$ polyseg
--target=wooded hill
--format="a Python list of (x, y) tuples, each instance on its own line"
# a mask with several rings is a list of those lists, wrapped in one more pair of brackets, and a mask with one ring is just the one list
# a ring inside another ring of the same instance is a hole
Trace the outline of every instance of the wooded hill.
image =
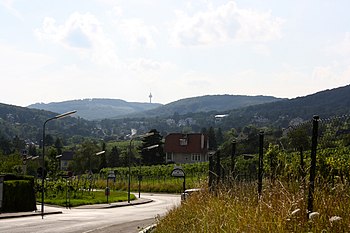
[(49, 104), (39, 103), (27, 106), (30, 108), (41, 109), (53, 112), (62, 113), (69, 111), (73, 109), (77, 110), (77, 115), (85, 119), (90, 120), (113, 119), (129, 117), (158, 117), (170, 116), (176, 113), (182, 115), (188, 113), (206, 112), (215, 111), (225, 111), (253, 105), (276, 101), (281, 99), (269, 96), (254, 96), (232, 95), (206, 95), (208, 96), (193, 97), (179, 100), (165, 105), (153, 103), (143, 103), (129, 102), (117, 99), (92, 99), (74, 100), (61, 102), (47, 103)]
[(216, 111), (220, 112), (227, 111), (234, 109), (238, 109), (244, 107), (266, 103), (274, 102), (282, 99), (270, 96), (256, 96), (234, 95), (207, 95), (205, 96), (193, 97), (179, 100), (159, 107), (155, 109), (143, 112), (136, 115), (138, 117), (164, 117), (171, 116), (175, 113), (181, 115), (189, 113), (208, 112)]
[(161, 104), (153, 103), (148, 103), (128, 102), (123, 100), (117, 99), (106, 99), (95, 98), (91, 99), (72, 100), (60, 102), (44, 103), (39, 103), (33, 104), (28, 106), (28, 108), (40, 109), (58, 113), (62, 113), (67, 112), (73, 110), (71, 109), (77, 110), (77, 116), (89, 120), (98, 120), (112, 118), (117, 118), (123, 115), (131, 114), (148, 110), (156, 108), (162, 105)]
[(334, 116), (341, 116), (345, 114), (350, 114), (350, 85), (347, 86), (323, 91), (303, 97), (293, 98), (295, 99), (282, 100), (277, 102), (258, 105), (231, 111), (226, 119), (224, 119), (224, 124), (232, 124), (238, 126), (243, 126), (249, 124), (268, 125), (272, 125), (281, 127), (285, 127), (289, 125), (293, 119), (297, 119), (306, 121), (312, 119), (313, 115), (319, 115), (322, 120)]
[[(0, 104), (0, 137), (11, 138), (17, 136), (22, 139), (29, 139), (34, 142), (39, 143), (42, 138), (42, 128), (45, 120), (57, 115), (57, 113), (46, 111), (4, 104)], [(53, 133), (61, 137), (70, 137), (74, 136), (79, 137), (89, 137), (95, 134), (95, 124), (84, 119), (72, 117), (68, 117), (53, 121), (47, 124), (46, 128), (48, 132)]]
[[(293, 99), (288, 99), (280, 100), (268, 103), (263, 103), (242, 108), (228, 110), (227, 104), (218, 105), (217, 99), (230, 98), (226, 96), (206, 96), (202, 97), (211, 108), (199, 104), (200, 101), (195, 104), (195, 99), (186, 100), (172, 103), (178, 106), (173, 108), (173, 110), (169, 110), (168, 106), (163, 106), (158, 109), (166, 108), (163, 112), (170, 111), (165, 116), (159, 116), (155, 113), (159, 110), (153, 109), (155, 117), (127, 117), (120, 119), (106, 119), (99, 121), (88, 121), (78, 117), (69, 117), (50, 122), (47, 126), (47, 132), (53, 135), (70, 139), (78, 143), (82, 138), (87, 137), (99, 139), (114, 140), (125, 137), (130, 131), (131, 127), (137, 129), (139, 134), (147, 132), (151, 129), (157, 129), (164, 137), (166, 133), (175, 132), (199, 132), (203, 128), (212, 126), (224, 130), (251, 125), (258, 127), (270, 126), (275, 127), (288, 127), (293, 121), (296, 122), (311, 120), (314, 114), (319, 115), (322, 119), (334, 116), (339, 116), (345, 114), (350, 114), (350, 85), (347, 86), (323, 91), (310, 95)], [(42, 135), (42, 129), (44, 121), (49, 118), (56, 115), (56, 113), (4, 104), (0, 104), (0, 137), (5, 137), (10, 139), (17, 136), (23, 139), (28, 139), (40, 142)], [(227, 117), (219, 119), (214, 117), (218, 114), (227, 114)], [(190, 110), (203, 111), (189, 113)], [(192, 107), (186, 107), (186, 101)], [(212, 110), (205, 113), (205, 109)], [(216, 106), (216, 110), (212, 109)]]

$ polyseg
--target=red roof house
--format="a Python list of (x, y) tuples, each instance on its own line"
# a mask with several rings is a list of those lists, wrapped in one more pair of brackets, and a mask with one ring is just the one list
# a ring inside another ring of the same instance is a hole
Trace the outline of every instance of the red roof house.
[(199, 162), (208, 161), (208, 148), (209, 146), (208, 137), (206, 134), (196, 133), (187, 134), (175, 133), (171, 133), (165, 137), (164, 150), (166, 154), (166, 162), (185, 163), (192, 163)]

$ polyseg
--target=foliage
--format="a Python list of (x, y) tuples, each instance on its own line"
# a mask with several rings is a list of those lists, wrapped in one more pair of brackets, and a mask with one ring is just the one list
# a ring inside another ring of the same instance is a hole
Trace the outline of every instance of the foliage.
[[(63, 206), (69, 206), (71, 207), (83, 205), (98, 204), (107, 203), (107, 198), (106, 198), (104, 190), (96, 190), (95, 181), (90, 182), (90, 180), (85, 177), (73, 177), (63, 180), (64, 179), (53, 180), (45, 182), (45, 203), (49, 204), (53, 204)], [(108, 198), (109, 203), (113, 202), (126, 201), (128, 197), (126, 192), (116, 191), (112, 189)], [(38, 198), (36, 199), (40, 200), (41, 192), (37, 192)], [(137, 198), (133, 195), (131, 195), (131, 201)], [(41, 189), (40, 188), (40, 184), (37, 184), (37, 190)]]
[[(142, 176), (141, 187), (141, 192), (159, 192), (178, 193), (182, 191), (182, 185), (183, 179), (171, 177), (171, 173), (174, 168), (174, 164), (169, 164), (167, 165), (159, 165), (135, 167), (131, 167), (131, 189), (137, 192), (138, 188), (138, 178), (140, 174)], [(181, 165), (186, 175), (186, 188), (193, 188), (198, 187), (198, 183), (206, 179), (208, 172), (208, 165), (207, 161), (202, 163), (186, 164)], [(128, 167), (119, 167), (117, 168), (108, 168), (100, 170), (100, 179), (96, 183), (96, 185), (99, 189), (105, 187), (108, 173), (112, 170), (116, 176), (116, 181), (110, 184), (114, 189), (119, 190), (127, 190), (128, 180)]]
[(219, 147), (218, 146), (216, 138), (215, 132), (213, 127), (210, 127), (208, 133), (209, 146), (209, 150), (215, 150)]
[(161, 106), (161, 104), (153, 103), (147, 103), (127, 102), (123, 100), (117, 99), (112, 99), (94, 98), (92, 99), (71, 100), (62, 102), (48, 103), (39, 103), (33, 104), (29, 106), (30, 108), (41, 109), (54, 112), (61, 113), (67, 112), (73, 109), (77, 110), (77, 115), (85, 119), (90, 120), (113, 118), (119, 117), (123, 115), (149, 110)]
[(163, 138), (160, 134), (156, 129), (153, 129), (148, 132), (148, 135), (142, 138), (142, 145), (138, 148), (140, 152), (142, 160), (142, 163), (146, 165), (150, 165), (163, 164), (165, 161), (165, 155), (163, 149), (163, 144), (162, 140)]
[[(17, 137), (21, 139), (28, 139), (33, 142), (40, 142), (42, 139), (42, 135), (41, 131), (45, 120), (58, 114), (41, 110), (32, 109), (21, 107), (3, 104), (0, 103), (0, 135), (7, 139)], [(71, 137), (74, 135), (78, 135), (84, 137), (89, 137), (93, 135), (99, 136), (99, 132), (94, 129), (94, 123), (81, 119), (70, 117), (66, 117), (66, 118), (50, 122), (47, 126), (47, 134), (64, 137)]]
[(309, 220), (306, 216), (306, 204), (303, 190), (300, 190), (297, 184), (292, 185), (281, 182), (276, 182), (275, 185), (269, 185), (269, 183), (265, 183), (264, 195), (259, 200), (256, 191), (255, 183), (238, 183), (228, 190), (224, 189), (215, 194), (211, 193), (206, 190), (190, 196), (182, 205), (169, 211), (168, 215), (159, 220), (155, 232), (165, 232), (169, 233), (174, 232), (350, 232), (350, 215), (348, 208), (350, 201), (347, 194), (349, 190), (341, 185), (337, 186), (330, 192), (322, 187), (315, 189), (315, 206), (317, 206), (319, 215)]
[(95, 153), (100, 151), (96, 142), (91, 140), (85, 140), (81, 145), (76, 151), (75, 153), (74, 164), (74, 171), (78, 174), (86, 173), (86, 171), (93, 171), (94, 173), (99, 170), (98, 169), (99, 159), (95, 154)]
[[(256, 97), (257, 101), (251, 101), (255, 97), (243, 97), (248, 100), (243, 105), (239, 96), (207, 96), (175, 102), (152, 111), (143, 116), (135, 115), (121, 119), (106, 119), (99, 121), (88, 121), (81, 118), (70, 117), (50, 122), (47, 126), (47, 134), (54, 137), (65, 138), (64, 145), (81, 143), (86, 138), (105, 139), (106, 141), (127, 139), (126, 135), (129, 134), (131, 128), (136, 128), (140, 134), (144, 133), (151, 129), (156, 129), (164, 136), (171, 132), (200, 132), (203, 127), (220, 129), (224, 132), (235, 128), (238, 134), (244, 132), (243, 128), (251, 125), (257, 128), (267, 127), (276, 129), (280, 132), (291, 125), (296, 121), (309, 121), (313, 115), (319, 113), (322, 119), (337, 115), (349, 114), (349, 86), (344, 87), (325, 91), (311, 95), (288, 100), (275, 101), (277, 98), (261, 97)], [(8, 105), (0, 104), (0, 135), (7, 140), (12, 139), (17, 135), (20, 139), (28, 139), (33, 142), (40, 142), (42, 138), (41, 132), (43, 123), (46, 119), (55, 115), (54, 113)], [(9, 146), (7, 142), (2, 143), (0, 139), (0, 146), (4, 153), (9, 153)], [(215, 115), (224, 113), (228, 115), (220, 120), (216, 119)], [(344, 140), (349, 143), (350, 139), (344, 135)], [(248, 153), (252, 153), (252, 148), (247, 148)], [(217, 144), (221, 143), (219, 136)]]
[[(12, 212), (31, 211), (36, 210), (36, 203), (34, 191), (34, 185), (33, 178), (28, 178), (25, 180), (9, 180), (9, 177), (5, 177), (4, 185), (3, 204), (2, 211), (7, 212)], [(19, 177), (11, 177), (14, 178), (21, 178)]]
[(22, 159), (20, 155), (19, 154), (5, 155), (1, 155), (0, 153), (0, 173), (17, 173), (18, 169), (19, 167), (20, 169), (20, 173), (22, 170)]

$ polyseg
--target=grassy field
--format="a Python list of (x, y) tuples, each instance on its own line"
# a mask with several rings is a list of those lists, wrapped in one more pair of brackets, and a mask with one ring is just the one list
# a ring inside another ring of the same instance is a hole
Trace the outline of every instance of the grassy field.
[[(74, 207), (82, 205), (100, 204), (107, 203), (107, 199), (104, 191), (92, 191), (90, 192), (86, 191), (82, 193), (77, 194), (79, 195), (71, 194), (69, 195), (72, 197), (66, 196), (66, 193), (62, 193), (56, 196), (56, 195), (52, 196), (52, 194), (49, 198), (45, 198), (45, 203), (50, 204), (62, 206), (67, 206), (67, 202), (70, 203), (70, 207)], [(109, 203), (125, 201), (127, 201), (127, 194), (126, 192), (116, 191), (111, 191), (108, 200)], [(131, 195), (131, 200), (137, 199), (136, 198), (132, 193)]]
[(214, 194), (206, 191), (193, 195), (179, 207), (169, 211), (166, 217), (160, 220), (155, 232), (164, 232), (168, 233), (175, 232), (242, 232), (350, 232), (350, 212), (348, 207), (350, 207), (349, 188), (341, 185), (330, 188), (319, 188), (315, 190), (314, 211), (307, 218), (307, 200), (305, 192), (296, 183), (290, 185), (277, 182), (273, 185), (265, 184), (262, 197), (258, 198), (255, 183), (244, 183), (236, 184), (232, 189), (222, 189)]

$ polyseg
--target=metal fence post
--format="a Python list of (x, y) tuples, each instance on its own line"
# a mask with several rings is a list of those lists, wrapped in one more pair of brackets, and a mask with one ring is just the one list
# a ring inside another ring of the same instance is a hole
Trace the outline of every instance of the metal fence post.
[(217, 188), (220, 182), (221, 174), (221, 166), (220, 155), (220, 151), (219, 149), (216, 153), (216, 168), (217, 182), (216, 181)]
[(302, 146), (298, 149), (300, 149), (300, 167), (299, 171), (300, 179), (302, 180), (300, 180), (303, 185), (303, 189), (305, 190), (305, 170), (304, 161), (303, 148)]
[(313, 118), (312, 140), (311, 153), (311, 158), (310, 177), (309, 185), (308, 202), (308, 206), (307, 211), (308, 209), (307, 217), (309, 217), (309, 215), (312, 211), (313, 213), (313, 197), (315, 184), (316, 166), (316, 156), (317, 146), (318, 128), (319, 116), (315, 115)]
[(259, 198), (261, 197), (262, 193), (262, 188), (263, 170), (263, 149), (264, 137), (264, 133), (262, 130), (259, 134), (259, 160), (258, 177), (258, 192)]
[(234, 170), (235, 168), (235, 162), (236, 146), (236, 140), (233, 140), (232, 143), (231, 158), (231, 177), (232, 181), (234, 180), (235, 176)]
[(212, 191), (213, 191), (214, 187), (214, 164), (213, 155), (210, 155), (209, 158), (209, 190)]

